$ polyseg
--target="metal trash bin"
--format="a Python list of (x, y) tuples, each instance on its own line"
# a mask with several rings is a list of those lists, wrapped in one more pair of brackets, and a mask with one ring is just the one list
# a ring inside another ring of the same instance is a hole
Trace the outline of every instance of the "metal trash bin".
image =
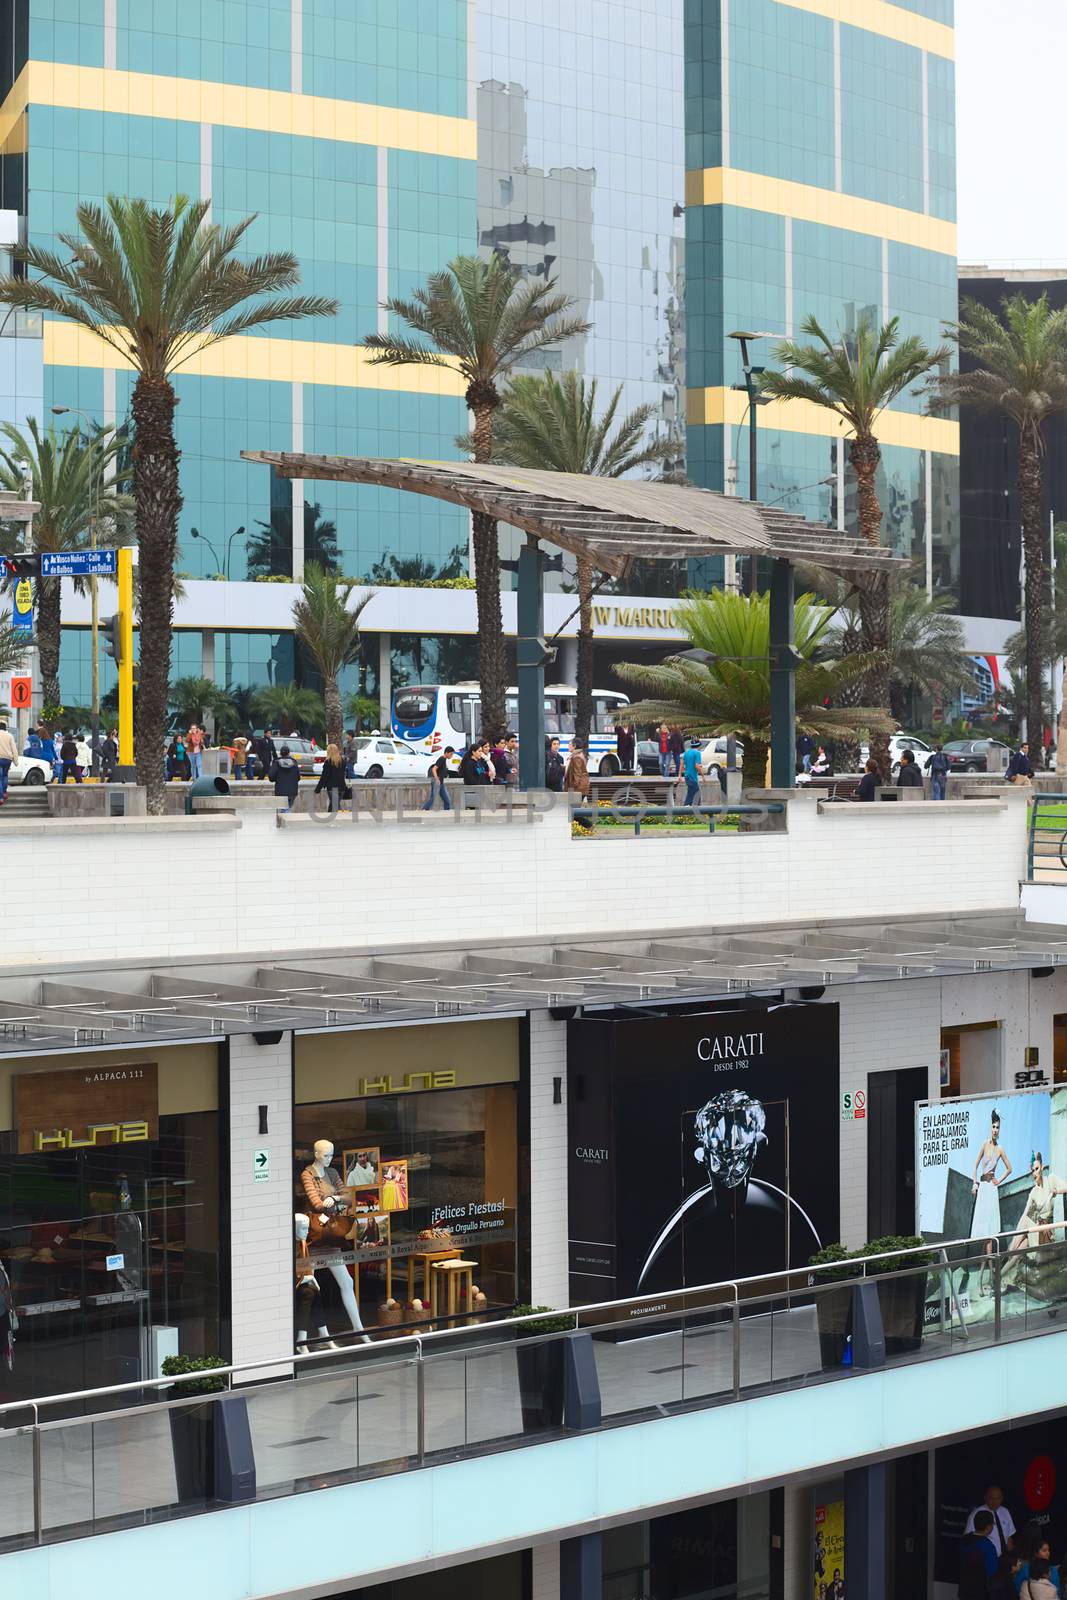
[(194, 799), (230, 794), (230, 785), (225, 778), (220, 776), (208, 777), (204, 776), (192, 782), (186, 794), (185, 801), (185, 814), (190, 815), (194, 814)]

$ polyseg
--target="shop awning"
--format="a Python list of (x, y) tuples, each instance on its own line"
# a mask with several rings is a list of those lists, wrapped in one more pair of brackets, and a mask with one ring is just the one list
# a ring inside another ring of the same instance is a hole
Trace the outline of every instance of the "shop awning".
[(492, 516), (576, 555), (588, 556), (599, 570), (620, 577), (635, 559), (683, 560), (728, 553), (820, 563), (839, 571), (882, 570), (905, 565), (888, 550), (876, 550), (844, 531), (806, 521), (782, 509), (727, 496), (693, 486), (634, 479), (617, 479), (460, 462), (338, 457), (271, 451), (244, 451), (243, 459), (268, 466), (285, 478), (369, 484), (431, 496)]
[(72, 968), (44, 980), (32, 974), (0, 976), (0, 1056), (182, 1042), (280, 1030), (324, 1031), (478, 1018), (552, 1008), (647, 1008), (777, 995), (784, 990), (832, 991), (842, 985), (1001, 971), (1050, 969), (1067, 964), (1067, 929), (1025, 922), (1018, 911), (898, 924), (836, 923), (732, 932), (692, 930), (619, 939), (593, 936), (574, 942), (411, 948), (378, 953), (297, 951), (270, 959), (220, 958), (191, 963)]

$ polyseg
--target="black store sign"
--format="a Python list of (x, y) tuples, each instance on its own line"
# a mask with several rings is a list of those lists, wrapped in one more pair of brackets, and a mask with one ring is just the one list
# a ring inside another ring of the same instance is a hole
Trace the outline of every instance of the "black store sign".
[(837, 1005), (819, 1004), (622, 1019), (579, 1018), (568, 1027), (570, 1279), (571, 1303), (579, 1304), (695, 1286), (805, 1265), (814, 1250), (839, 1238), (839, 1015)]

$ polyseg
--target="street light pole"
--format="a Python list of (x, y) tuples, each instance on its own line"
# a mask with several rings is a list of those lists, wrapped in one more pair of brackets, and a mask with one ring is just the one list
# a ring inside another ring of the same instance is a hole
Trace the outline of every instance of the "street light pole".
[[(99, 779), (100, 765), (99, 612), (97, 576), (93, 573), (90, 577), (91, 614), (91, 774), (95, 781)], [(94, 461), (90, 453), (89, 483), (90, 491), (90, 548), (95, 552), (97, 545), (98, 483), (93, 469)], [(91, 427), (92, 419), (80, 408), (64, 406), (52, 406), (54, 415), (77, 414)], [(91, 453), (94, 445), (90, 434), (88, 441)]]

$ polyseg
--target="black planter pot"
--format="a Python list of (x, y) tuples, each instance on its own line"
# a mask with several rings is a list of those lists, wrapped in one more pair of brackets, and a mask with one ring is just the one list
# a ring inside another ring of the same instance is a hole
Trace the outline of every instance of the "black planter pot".
[(214, 1497), (215, 1484), (214, 1441), (214, 1407), (210, 1402), (201, 1405), (170, 1409), (169, 1417), (178, 1500), (182, 1503), (210, 1500)]
[(887, 1274), (877, 1278), (879, 1299), (884, 1331), (887, 1357), (918, 1350), (922, 1343), (926, 1297), (926, 1276), (922, 1273), (911, 1272), (906, 1274)]
[(527, 1341), (520, 1336), (517, 1341), (516, 1356), (524, 1433), (562, 1426), (564, 1406), (564, 1354), (563, 1341), (559, 1339), (543, 1342)]

